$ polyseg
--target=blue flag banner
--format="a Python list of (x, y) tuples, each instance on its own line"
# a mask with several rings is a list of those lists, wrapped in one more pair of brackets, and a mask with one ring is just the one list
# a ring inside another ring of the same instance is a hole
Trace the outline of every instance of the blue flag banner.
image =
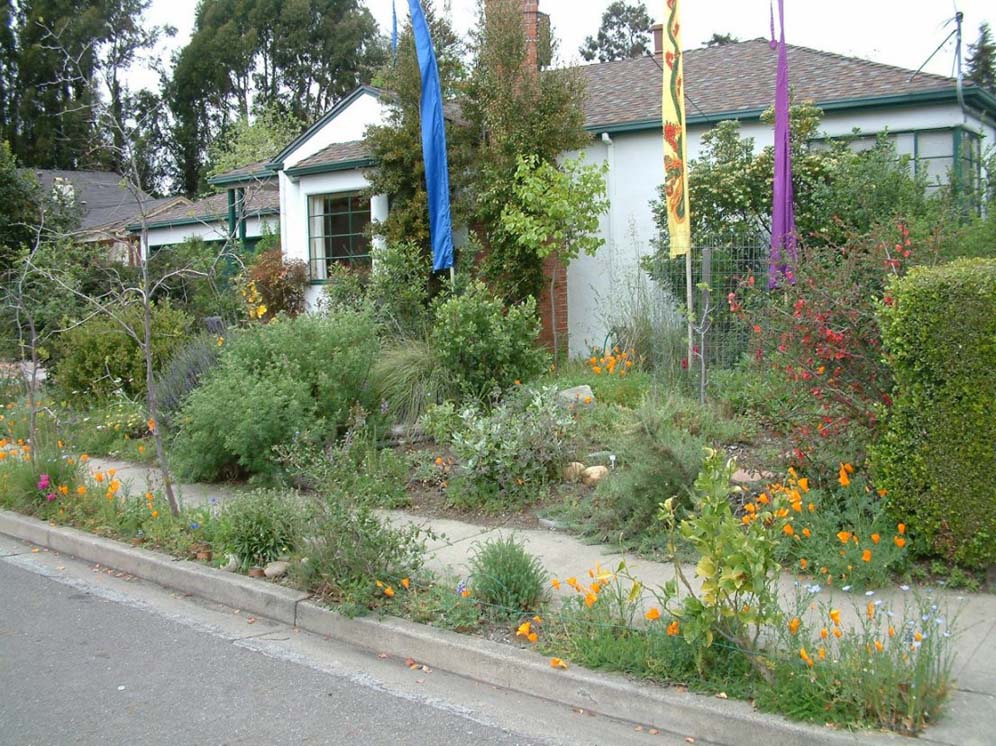
[(397, 17), (395, 0), (392, 0), (392, 36), (391, 38), (393, 55), (395, 60), (397, 59), (398, 39)]
[(447, 153), (441, 89), (437, 63), (425, 16), (418, 0), (409, 0), (416, 49), (421, 75), (421, 128), (433, 258), (433, 271), (439, 271), (453, 266), (453, 250)]

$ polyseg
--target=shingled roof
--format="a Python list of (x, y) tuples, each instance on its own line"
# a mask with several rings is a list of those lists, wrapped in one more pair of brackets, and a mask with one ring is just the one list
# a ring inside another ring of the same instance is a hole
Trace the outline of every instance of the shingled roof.
[[(186, 205), (181, 205), (160, 213), (147, 223), (149, 227), (167, 227), (171, 225), (183, 225), (201, 222), (208, 223), (228, 219), (228, 192), (221, 192)], [(279, 189), (274, 182), (245, 190), (246, 200), (245, 215), (273, 214), (279, 211)], [(138, 227), (133, 225), (129, 228), (134, 229)]]
[[(772, 106), (778, 54), (764, 38), (719, 46), (687, 50), (684, 55), (686, 113), (689, 123), (756, 114)], [(813, 101), (818, 104), (933, 92), (954, 91), (955, 79), (921, 72), (911, 81), (912, 71), (884, 64), (788, 44), (788, 58), (792, 91), (796, 100)], [(647, 57), (579, 67), (588, 82), (588, 96), (585, 108), (586, 127), (590, 129), (641, 123), (659, 123), (661, 119), (662, 74), (660, 57)]]
[(372, 161), (372, 156), (368, 147), (363, 140), (340, 143), (332, 143), (321, 150), (297, 163), (292, 167), (287, 169), (287, 173), (292, 175), (313, 169), (320, 169), (334, 170), (334, 166), (353, 167), (358, 163), (363, 164)]

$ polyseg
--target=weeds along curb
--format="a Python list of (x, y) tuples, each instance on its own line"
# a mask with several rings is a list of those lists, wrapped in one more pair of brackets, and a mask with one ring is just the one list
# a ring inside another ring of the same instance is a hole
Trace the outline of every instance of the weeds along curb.
[(815, 746), (893, 746), (910, 741), (899, 736), (880, 732), (849, 733), (789, 722), (777, 716), (757, 713), (748, 703), (635, 684), (619, 675), (598, 673), (582, 669), (556, 670), (534, 652), (394, 618), (348, 618), (309, 601), (308, 594), (127, 545), (70, 528), (56, 526), (0, 509), (0, 532), (90, 562), (98, 563), (180, 591), (187, 592), (373, 652), (414, 659), (447, 672), (573, 707), (721, 744), (762, 743), (766, 746), (796, 746), (803, 743)]

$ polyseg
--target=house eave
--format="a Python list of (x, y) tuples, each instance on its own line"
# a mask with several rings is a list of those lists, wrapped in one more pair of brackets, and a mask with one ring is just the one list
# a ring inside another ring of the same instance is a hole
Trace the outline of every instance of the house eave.
[(353, 160), (337, 162), (325, 164), (318, 164), (302, 167), (292, 167), (284, 172), (289, 176), (295, 178), (305, 176), (353, 170), (357, 170), (371, 167), (375, 165), (375, 160), (371, 158)]

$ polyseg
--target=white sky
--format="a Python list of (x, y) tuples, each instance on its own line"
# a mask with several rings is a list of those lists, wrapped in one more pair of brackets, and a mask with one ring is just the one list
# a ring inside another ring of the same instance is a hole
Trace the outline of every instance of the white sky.
[[(996, 20), (996, 4), (991, 0), (837, 0), (830, 2), (811, 0), (786, 0), (786, 42), (914, 69), (920, 66), (955, 26), (944, 26), (958, 7), (964, 14), (964, 54), (977, 37), (980, 22)], [(682, 0), (683, 45), (688, 49), (699, 46), (714, 33), (730, 33), (741, 39), (769, 36), (769, 0)], [(577, 51), (586, 36), (595, 34), (609, 0), (540, 0), (540, 10), (549, 14), (560, 45), (561, 58), (567, 61), (578, 61)], [(170, 52), (186, 43), (191, 32), (196, 0), (154, 0), (146, 19), (157, 24), (169, 23), (178, 29), (178, 35), (156, 51), (167, 66)], [(439, 8), (449, 5), (458, 33), (471, 29), (476, 17), (477, 0), (435, 0)], [(938, 74), (952, 75), (955, 43), (951, 40), (924, 69)], [(390, 32), (392, 0), (364, 0), (385, 34)], [(660, 21), (664, 12), (664, 0), (654, 0), (645, 3), (654, 19)], [(155, 76), (135, 74), (132, 85), (155, 85)], [(408, 13), (408, 0), (396, 0), (400, 26)]]

